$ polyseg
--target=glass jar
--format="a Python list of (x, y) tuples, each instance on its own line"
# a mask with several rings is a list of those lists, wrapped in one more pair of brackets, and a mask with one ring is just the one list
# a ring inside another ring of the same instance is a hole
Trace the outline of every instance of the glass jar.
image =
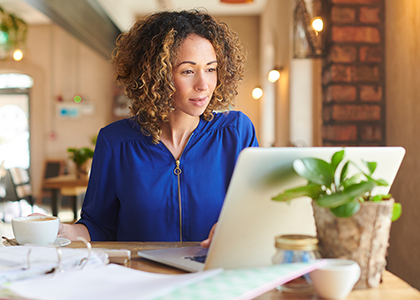
[[(318, 251), (318, 240), (316, 237), (307, 235), (296, 235), (281, 235), (276, 237), (275, 244), (277, 250), (272, 259), (273, 264), (281, 264), (301, 262), (310, 262), (320, 258), (321, 257)], [(284, 285), (277, 287), (278, 290), (286, 292), (295, 292), (304, 293), (313, 292), (312, 283), (307, 273), (306, 275), (302, 276), (284, 284)]]

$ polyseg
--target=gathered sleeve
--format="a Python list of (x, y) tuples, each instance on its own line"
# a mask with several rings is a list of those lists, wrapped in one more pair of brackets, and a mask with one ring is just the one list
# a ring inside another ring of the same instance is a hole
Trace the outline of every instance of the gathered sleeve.
[(252, 122), (249, 117), (241, 112), (240, 111), (238, 119), (237, 120), (237, 124), (239, 139), (242, 143), (242, 145), (243, 149), (249, 147), (257, 147), (259, 146), (256, 134), (255, 128)]
[(88, 230), (92, 241), (109, 241), (117, 239), (118, 215), (120, 204), (117, 194), (115, 182), (115, 163), (113, 150), (109, 143), (102, 128), (98, 136), (94, 154), (88, 187), (85, 196), (81, 213), (81, 217), (78, 223), (84, 224)]

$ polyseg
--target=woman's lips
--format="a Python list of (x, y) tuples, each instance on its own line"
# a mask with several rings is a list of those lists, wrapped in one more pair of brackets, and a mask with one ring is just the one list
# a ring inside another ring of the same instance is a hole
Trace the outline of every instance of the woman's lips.
[(206, 97), (200, 97), (196, 98), (193, 98), (189, 99), (193, 104), (198, 106), (202, 106), (206, 104), (206, 100), (209, 98)]

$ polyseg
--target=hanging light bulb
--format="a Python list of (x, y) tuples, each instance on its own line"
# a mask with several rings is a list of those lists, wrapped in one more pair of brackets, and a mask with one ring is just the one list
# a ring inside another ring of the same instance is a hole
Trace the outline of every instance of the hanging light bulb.
[(323, 21), (321, 17), (316, 17), (312, 19), (312, 23), (311, 24), (313, 28), (316, 32), (319, 32), (323, 30)]
[(281, 75), (279, 70), (275, 69), (271, 70), (268, 74), (268, 80), (273, 83), (277, 81), (280, 77)]
[(252, 94), (253, 99), (256, 99), (257, 100), (261, 98), (263, 94), (263, 90), (261, 88), (257, 87), (253, 89)]
[(20, 61), (23, 57), (23, 53), (20, 49), (16, 49), (13, 54), (13, 59), (16, 61)]

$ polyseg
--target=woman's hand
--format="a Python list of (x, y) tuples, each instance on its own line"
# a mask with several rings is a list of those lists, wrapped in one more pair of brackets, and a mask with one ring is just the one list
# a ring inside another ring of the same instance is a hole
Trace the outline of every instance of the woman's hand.
[[(71, 240), (72, 241), (77, 241), (78, 236), (79, 237), (83, 237), (88, 241), (90, 241), (90, 235), (88, 230), (87, 227), (82, 224), (63, 224), (60, 220), (59, 223), (59, 228), (57, 236), (62, 238), (66, 238)], [(46, 215), (38, 213), (34, 213), (29, 215), (30, 216), (44, 216)]]
[(218, 223), (214, 224), (211, 230), (207, 239), (201, 242), (201, 247), (208, 249), (209, 248), (212, 241), (212, 240), (215, 230), (217, 224)]

